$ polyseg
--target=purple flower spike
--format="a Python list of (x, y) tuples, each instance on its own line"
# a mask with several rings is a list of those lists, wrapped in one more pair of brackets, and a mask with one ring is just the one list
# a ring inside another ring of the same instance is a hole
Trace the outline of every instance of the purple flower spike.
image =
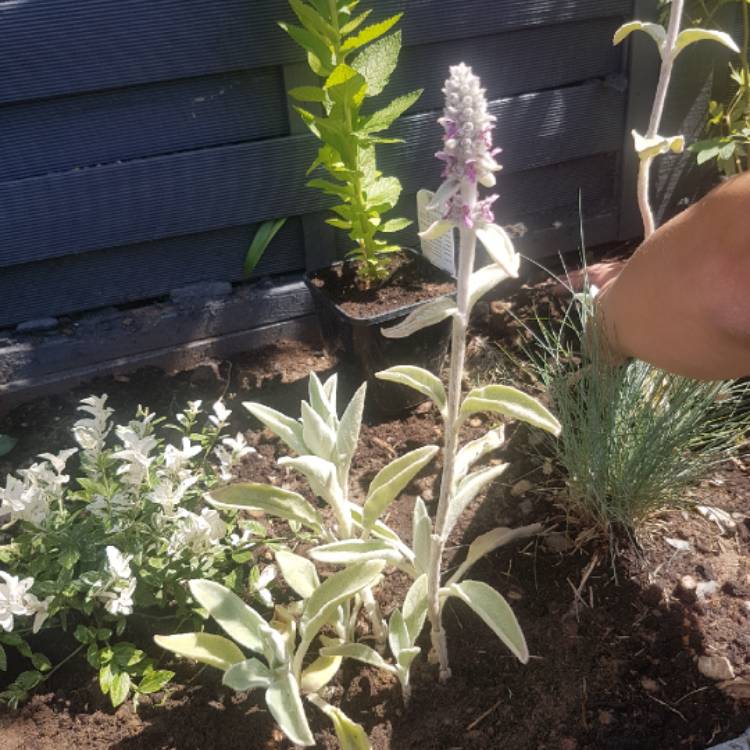
[(488, 105), (479, 78), (464, 63), (450, 68), (450, 75), (443, 90), (446, 100), (443, 116), (438, 121), (444, 130), (443, 147), (435, 156), (445, 164), (442, 174), (443, 182), (429, 206), (440, 211), (442, 218), (421, 234), (426, 238), (435, 238), (455, 227), (465, 231), (472, 231), (485, 247), (495, 263), (503, 267), (510, 276), (518, 276), (519, 258), (513, 248), (511, 240), (502, 228), (496, 225), (492, 205), (498, 196), (492, 195), (482, 200), (478, 199), (477, 186), (494, 187), (496, 183), (494, 173), (502, 168), (494, 158), (502, 150), (493, 146), (492, 132), (497, 118), (488, 113)]

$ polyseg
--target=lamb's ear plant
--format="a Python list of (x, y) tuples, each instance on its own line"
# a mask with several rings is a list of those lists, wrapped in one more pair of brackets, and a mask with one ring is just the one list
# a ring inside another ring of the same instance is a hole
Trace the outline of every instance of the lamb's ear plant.
[[(403, 322), (382, 332), (391, 339), (405, 336), (450, 317), (453, 325), (448, 391), (433, 374), (415, 367), (395, 367), (378, 374), (380, 378), (398, 382), (430, 395), (445, 419), (442, 478), (436, 518), (431, 522), (422, 504), (415, 505), (414, 534), (415, 566), (425, 574), (427, 613), (430, 619), (432, 646), (444, 682), (450, 675), (446, 636), (442, 621), (443, 605), (451, 596), (466, 603), (493, 631), (523, 664), (529, 656), (525, 639), (513, 611), (502, 595), (484, 582), (459, 579), (478, 558), (508, 540), (508, 529), (498, 529), (474, 541), (459, 574), (447, 581), (442, 581), (442, 561), (446, 542), (461, 515), (480, 492), (507, 468), (507, 463), (472, 471), (472, 464), (502, 443), (502, 431), (495, 430), (460, 447), (460, 433), (463, 423), (474, 414), (486, 412), (520, 420), (557, 435), (561, 427), (552, 414), (535, 399), (510, 386), (490, 385), (462, 394), (467, 330), (472, 309), (478, 300), (502, 281), (518, 275), (519, 259), (506, 232), (495, 223), (491, 208), (496, 196), (479, 200), (478, 186), (492, 187), (495, 183), (494, 173), (500, 169), (491, 142), (495, 119), (488, 111), (484, 90), (470, 68), (462, 64), (452, 67), (444, 91), (446, 98), (444, 115), (439, 121), (445, 130), (444, 147), (437, 157), (446, 163), (445, 180), (434, 197), (433, 206), (442, 212), (442, 218), (423, 233), (430, 239), (458, 227), (460, 234), (460, 251), (456, 301), (439, 299), (410, 314)], [(474, 272), (476, 240), (481, 242), (493, 262)], [(401, 632), (397, 639), (411, 637), (405, 613), (390, 626)]]
[[(313, 493), (331, 508), (333, 519), (327, 523), (320, 512), (300, 494), (276, 486), (257, 483), (234, 484), (212, 491), (207, 499), (219, 510), (250, 510), (282, 518), (304, 527), (321, 543), (310, 551), (311, 558), (322, 564), (347, 565), (379, 558), (415, 577), (413, 553), (380, 518), (409, 483), (432, 459), (438, 451), (437, 446), (423, 446), (398, 457), (379, 471), (370, 484), (362, 506), (350, 500), (350, 468), (359, 439), (367, 385), (362, 383), (339, 418), (337, 407), (337, 376), (333, 375), (323, 384), (313, 372), (309, 380), (309, 399), (301, 403), (301, 417), (297, 420), (260, 403), (247, 402), (243, 405), (298, 455), (279, 458), (279, 465), (300, 473), (305, 477)], [(383, 649), (388, 637), (387, 625), (369, 586), (357, 594), (356, 606), (365, 608), (377, 647)]]
[(323, 143), (308, 174), (321, 166), (330, 179), (314, 178), (307, 184), (337, 199), (329, 224), (346, 232), (355, 247), (347, 254), (357, 262), (358, 275), (367, 285), (388, 276), (388, 255), (401, 249), (386, 237), (406, 227), (412, 222), (401, 218), (383, 219), (384, 214), (396, 206), (402, 190), (398, 178), (383, 176), (376, 166), (376, 145), (397, 142), (381, 135), (420, 98), (422, 89), (398, 97), (377, 111), (366, 111), (366, 99), (381, 95), (396, 67), (401, 47), (401, 31), (391, 31), (401, 18), (400, 13), (380, 22), (365, 25), (371, 11), (353, 12), (358, 3), (347, 0), (288, 0), (301, 25), (279, 24), (307, 53), (307, 61), (312, 72), (321, 79), (321, 86), (298, 86), (289, 91), (290, 97), (306, 105), (294, 107), (309, 129)]
[[(382, 572), (385, 563), (377, 560), (361, 562), (332, 575), (321, 583), (313, 565), (306, 559), (287, 552), (283, 565), (287, 582), (300, 599), (284, 606), (277, 606), (270, 624), (253, 608), (224, 586), (208, 580), (190, 581), (191, 594), (229, 637), (205, 632), (196, 632), (154, 637), (157, 644), (179, 655), (219, 669), (223, 672), (223, 684), (239, 692), (264, 689), (267, 708), (288, 738), (297, 745), (312, 746), (314, 741), (301, 699), (305, 696), (331, 718), (343, 750), (369, 748), (364, 730), (326, 702), (321, 693), (340, 668), (341, 656), (321, 655), (305, 667), (305, 659), (314, 641), (319, 637), (332, 647), (346, 642), (347, 618), (355, 595), (365, 587), (372, 585)], [(334, 632), (330, 638), (320, 635), (324, 627)], [(351, 737), (360, 741), (358, 746)]]
[(644, 234), (647, 239), (656, 229), (649, 195), (651, 167), (656, 156), (670, 152), (681, 153), (686, 145), (684, 135), (663, 136), (659, 133), (675, 60), (685, 48), (696, 42), (707, 40), (718, 42), (734, 52), (739, 53), (738, 47), (729, 35), (724, 32), (699, 28), (688, 28), (680, 30), (686, 0), (672, 0), (667, 29), (656, 23), (637, 20), (626, 23), (615, 32), (613, 42), (616, 46), (635, 31), (641, 31), (649, 35), (657, 45), (661, 59), (661, 64), (657, 87), (648, 125), (645, 135), (633, 130), (634, 147), (639, 157), (639, 169), (637, 187), (638, 202), (644, 226)]

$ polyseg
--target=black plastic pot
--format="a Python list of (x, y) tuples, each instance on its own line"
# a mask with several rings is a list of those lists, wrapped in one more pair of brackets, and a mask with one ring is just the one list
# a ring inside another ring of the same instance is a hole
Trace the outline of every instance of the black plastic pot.
[[(340, 361), (353, 367), (359, 372), (360, 380), (368, 380), (368, 402), (384, 415), (398, 414), (425, 401), (425, 397), (413, 390), (404, 386), (379, 380), (374, 377), (375, 373), (396, 365), (415, 365), (439, 374), (449, 347), (451, 331), (451, 318), (422, 330), (404, 339), (390, 339), (382, 335), (381, 328), (397, 324), (415, 309), (431, 301), (427, 300), (395, 309), (372, 317), (360, 318), (349, 315), (312, 281), (318, 272), (307, 272), (305, 282), (312, 295), (326, 351)], [(413, 253), (415, 262), (422, 263), (434, 274), (435, 268), (421, 255)], [(451, 280), (450, 274), (445, 273), (445, 280)]]

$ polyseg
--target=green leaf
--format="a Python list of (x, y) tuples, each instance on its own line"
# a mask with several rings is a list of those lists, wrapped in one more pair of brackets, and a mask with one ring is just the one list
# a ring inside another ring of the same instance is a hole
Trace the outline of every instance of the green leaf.
[(417, 570), (424, 573), (428, 571), (431, 549), (432, 523), (423, 500), (419, 496), (416, 500), (413, 512), (412, 531), (412, 545), (415, 557), (414, 563)]
[(321, 88), (313, 86), (301, 86), (293, 88), (288, 91), (288, 94), (299, 101), (323, 103), (326, 99), (325, 91)]
[(375, 374), (378, 379), (401, 384), (411, 388), (431, 399), (437, 406), (441, 414), (445, 417), (447, 398), (445, 389), (440, 379), (429, 371), (419, 367), (407, 365), (393, 367)]
[(653, 23), (636, 20), (624, 24), (617, 29), (613, 38), (613, 45), (617, 45), (626, 39), (629, 35), (635, 31), (641, 31), (648, 34), (656, 43), (660, 53), (663, 57), (664, 48), (666, 40), (666, 31), (661, 25)]
[(529, 654), (526, 642), (523, 633), (512, 609), (502, 595), (486, 583), (468, 580), (461, 583), (451, 585), (447, 590), (449, 596), (455, 596), (463, 601), (483, 620), (518, 659), (524, 664), (528, 662)]
[(472, 389), (465, 397), (460, 410), (460, 415), (464, 417), (480, 412), (500, 413), (505, 416), (522, 421), (558, 436), (561, 430), (560, 423), (548, 410), (532, 397), (511, 386), (495, 385), (490, 385), (480, 388)]
[(353, 721), (340, 709), (328, 704), (318, 696), (312, 695), (307, 698), (321, 709), (332, 722), (341, 750), (373, 750), (368, 737), (362, 726)]
[(0, 644), (0, 671), (7, 671), (7, 654), (4, 646)]
[(696, 28), (690, 28), (682, 30), (677, 38), (674, 55), (675, 57), (688, 46), (696, 42), (705, 40), (716, 42), (726, 47), (736, 54), (740, 54), (740, 50), (732, 38), (728, 33), (715, 30)]
[(337, 34), (334, 28), (315, 10), (307, 6), (300, 0), (289, 0), (290, 5), (295, 14), (306, 29), (311, 32), (320, 36), (325, 40), (331, 40), (336, 38)]
[(403, 607), (403, 620), (409, 635), (409, 643), (414, 644), (421, 632), (427, 615), (428, 603), (428, 578), (425, 573), (416, 579), (408, 591), (404, 600)]
[(455, 524), (462, 513), (485, 487), (504, 472), (508, 468), (508, 464), (500, 464), (473, 473), (464, 478), (458, 485), (455, 492), (450, 501), (445, 524), (445, 533), (448, 534)]
[(315, 565), (305, 558), (283, 549), (275, 550), (275, 558), (284, 579), (294, 592), (304, 600), (309, 598), (320, 584)]
[(39, 652), (35, 652), (32, 656), (31, 660), (33, 667), (41, 672), (45, 672), (50, 670), (52, 666), (50, 661), (47, 656)]
[(303, 671), (300, 677), (300, 687), (303, 692), (308, 693), (316, 693), (326, 686), (333, 679), (340, 668), (342, 657), (338, 656), (328, 656), (320, 655)]
[(454, 315), (458, 312), (455, 301), (448, 297), (444, 297), (429, 302), (420, 306), (407, 315), (403, 321), (389, 328), (381, 329), (382, 335), (388, 338), (405, 338), (424, 328), (437, 324)]
[(74, 638), (78, 641), (83, 644), (87, 644), (94, 640), (95, 640), (95, 632), (89, 628), (81, 624), (79, 624), (75, 629), (74, 634)]
[(132, 667), (142, 660), (144, 656), (144, 652), (131, 643), (121, 642), (112, 646), (112, 660), (118, 665), (123, 668)]
[(277, 461), (279, 466), (288, 466), (301, 473), (305, 476), (312, 491), (330, 505), (336, 514), (339, 521), (348, 525), (349, 510), (345, 503), (343, 492), (337, 477), (337, 468), (332, 462), (314, 455), (306, 455), (295, 458), (283, 457)]
[(402, 553), (391, 544), (384, 540), (378, 539), (347, 539), (312, 548), (309, 552), (312, 559), (324, 564), (339, 565), (347, 565), (368, 560), (381, 560), (394, 565), (401, 564), (404, 560)]
[(350, 642), (332, 646), (323, 647), (320, 651), (321, 655), (328, 656), (337, 656), (356, 660), (374, 667), (390, 671), (392, 668), (383, 658), (378, 652), (364, 644), (358, 643)]
[(311, 746), (315, 744), (313, 737), (304, 712), (297, 682), (291, 673), (286, 673), (273, 680), (265, 694), (266, 703), (270, 712), (286, 736), (294, 743), (304, 746)]
[(252, 608), (246, 604), (235, 594), (224, 586), (207, 579), (194, 579), (189, 581), (189, 588), (196, 601), (207, 610), (225, 632), (236, 642), (254, 652), (265, 653), (266, 633), (269, 627), (263, 618)]
[(333, 456), (337, 436), (329, 425), (308, 403), (303, 401), (301, 405), (301, 413), (303, 429), (303, 438), (311, 453), (325, 460), (330, 460)]
[(110, 665), (106, 664), (99, 669), (99, 683), (101, 691), (104, 695), (108, 695), (112, 684), (113, 676)]
[(340, 32), (343, 37), (347, 36), (353, 32), (369, 17), (373, 10), (368, 9), (341, 27)]
[(423, 468), (429, 463), (439, 450), (438, 446), (423, 446), (396, 459), (379, 471), (369, 486), (367, 498), (364, 504), (363, 518), (365, 527), (370, 528), (388, 506)]
[(17, 439), (6, 434), (0, 433), (0, 456), (4, 456), (14, 449), (17, 443)]
[(146, 673), (137, 687), (138, 693), (149, 694), (158, 692), (164, 688), (174, 677), (174, 672), (167, 670), (151, 670)]
[(479, 536), (471, 543), (465, 560), (459, 567), (450, 579), (449, 583), (458, 582), (478, 560), (500, 547), (511, 543), (540, 533), (543, 528), (539, 523), (516, 528), (499, 527)]
[(366, 189), (368, 210), (382, 207), (391, 208), (397, 204), (401, 193), (401, 183), (396, 177), (384, 177), (377, 180), (370, 186)]
[(286, 222), (286, 217), (274, 220), (266, 221), (258, 229), (246, 254), (243, 271), (244, 278), (249, 278), (262, 258), (268, 246), (278, 232)]
[(363, 29), (355, 36), (348, 38), (341, 47), (341, 51), (345, 53), (363, 46), (379, 38), (388, 32), (402, 17), (404, 13), (400, 13), (378, 23), (368, 26)]
[(348, 189), (344, 186), (340, 186), (327, 180), (319, 178), (316, 178), (307, 182), (305, 186), (322, 190), (325, 194), (334, 195), (344, 200), (349, 197)]
[(298, 454), (304, 454), (308, 452), (302, 436), (302, 425), (297, 421), (276, 410), (259, 403), (249, 402), (244, 402), (243, 406), (254, 416)]
[(251, 658), (232, 665), (224, 674), (221, 682), (226, 686), (238, 692), (249, 691), (258, 688), (268, 688), (271, 680), (271, 672), (268, 667), (257, 659)]
[(459, 481), (465, 477), (472, 465), (489, 453), (501, 447), (505, 441), (505, 431), (503, 426), (490, 431), (483, 436), (466, 444), (458, 453), (455, 461), (454, 476), (454, 481)]
[(126, 672), (118, 672), (112, 676), (109, 692), (110, 699), (113, 707), (117, 707), (123, 703), (127, 698), (130, 692), (131, 684), (131, 680), (130, 675)]
[(316, 533), (320, 533), (322, 529), (322, 518), (316, 509), (303, 497), (297, 493), (277, 487), (256, 483), (239, 483), (213, 490), (207, 497), (209, 503), (218, 509), (225, 509), (257, 511), (303, 524)]
[(352, 61), (351, 66), (363, 76), (367, 84), (367, 95), (371, 97), (376, 96), (382, 92), (396, 67), (401, 47), (401, 32), (397, 31), (376, 41), (360, 52)]
[(321, 584), (307, 601), (300, 622), (305, 641), (310, 642), (324, 625), (329, 621), (339, 605), (368, 585), (372, 585), (381, 573), (385, 565), (384, 561), (368, 561), (354, 565), (332, 575)]
[(157, 635), (153, 637), (157, 645), (178, 655), (225, 671), (234, 664), (245, 660), (245, 656), (235, 643), (223, 636), (206, 633), (185, 633), (166, 636)]
[[(311, 67), (316, 74), (320, 75), (324, 75), (326, 70), (331, 67), (331, 52), (326, 43), (315, 34), (306, 29), (282, 22), (279, 22), (279, 27), (287, 33), (301, 47), (308, 52), (308, 61), (312, 62)], [(315, 59), (310, 61), (310, 54)]]
[(343, 487), (346, 483), (352, 461), (358, 445), (361, 426), (366, 396), (367, 383), (365, 381), (358, 389), (347, 406), (341, 419), (337, 433), (336, 442), (337, 462), (339, 474), (339, 482)]
[(364, 121), (362, 127), (363, 132), (368, 133), (381, 132), (388, 129), (393, 123), (421, 97), (424, 89), (419, 89), (396, 98), (388, 105), (384, 108), (376, 112)]
[(411, 220), (403, 218), (396, 218), (387, 221), (379, 227), (379, 231), (385, 233), (395, 233), (407, 228), (413, 224)]
[(388, 630), (388, 640), (391, 651), (397, 660), (401, 650), (410, 648), (412, 644), (408, 630), (404, 621), (403, 615), (399, 609), (395, 609), (392, 613), (389, 621)]
[(499, 284), (509, 278), (514, 278), (507, 271), (507, 269), (495, 263), (493, 263), (472, 273), (469, 282), (469, 307), (471, 310), (479, 300)]

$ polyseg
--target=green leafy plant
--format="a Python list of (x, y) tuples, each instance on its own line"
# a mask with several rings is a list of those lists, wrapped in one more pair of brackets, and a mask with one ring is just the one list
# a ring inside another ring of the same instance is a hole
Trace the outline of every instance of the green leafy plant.
[[(240, 433), (234, 438), (224, 435), (230, 413), (219, 400), (208, 415), (202, 414), (200, 402), (191, 402), (172, 425), (163, 425), (154, 414), (142, 410), (126, 425), (113, 425), (106, 396), (90, 397), (80, 403), (84, 416), (74, 424), (73, 434), (78, 447), (57, 454), (41, 453), (40, 461), (8, 477), (0, 491), (0, 515), (5, 516), (8, 542), (0, 548), (0, 669), (6, 669), (5, 648), (15, 648), (34, 668), (21, 673), (0, 695), (1, 699), (15, 706), (59, 666), (32, 649), (28, 637), (43, 629), (59, 629), (72, 633), (79, 644), (63, 662), (82, 651), (91, 667), (98, 672), (101, 689), (116, 707), (127, 698), (161, 690), (173, 673), (158, 668), (148, 654), (123, 637), (132, 618), (149, 623), (153, 618), (200, 623), (199, 608), (186, 592), (186, 580), (198, 576), (218, 581), (268, 604), (267, 575), (256, 570), (254, 548), (266, 533), (260, 523), (232, 518), (227, 522), (203, 502), (202, 493), (229, 479), (238, 461), (252, 451)], [(161, 431), (178, 435), (178, 444), (165, 443)], [(66, 468), (77, 458), (76, 470)]]
[(717, 42), (739, 54), (739, 50), (729, 34), (721, 31), (697, 28), (680, 29), (686, 0), (672, 0), (667, 29), (656, 23), (637, 20), (623, 24), (615, 33), (612, 43), (619, 44), (635, 31), (641, 31), (651, 37), (657, 45), (661, 59), (660, 73), (650, 118), (645, 135), (633, 130), (634, 147), (640, 159), (637, 188), (638, 201), (644, 227), (644, 234), (647, 239), (656, 229), (649, 196), (651, 167), (656, 156), (670, 152), (681, 153), (686, 145), (684, 135), (663, 136), (658, 133), (660, 128), (675, 60), (683, 50), (694, 43), (706, 40)]
[[(730, 176), (745, 171), (750, 167), (750, 84), (750, 4), (745, 0), (739, 0), (741, 9), (743, 29), (743, 39), (737, 62), (729, 64), (729, 75), (733, 90), (731, 97), (727, 103), (712, 100), (709, 104), (706, 131), (707, 138), (691, 145), (690, 149), (696, 156), (699, 165), (714, 159), (722, 175)], [(727, 3), (716, 3), (716, 9)]]
[(353, 13), (357, 3), (350, 0), (288, 0), (301, 25), (279, 24), (306, 51), (309, 68), (323, 81), (321, 86), (303, 86), (291, 89), (288, 95), (306, 105), (294, 107), (310, 130), (322, 143), (309, 174), (320, 166), (330, 179), (314, 178), (307, 184), (339, 200), (332, 210), (335, 216), (327, 220), (329, 224), (346, 232), (355, 245), (347, 255), (356, 261), (359, 277), (367, 284), (384, 279), (388, 274), (387, 254), (399, 251), (399, 247), (383, 237), (408, 227), (411, 222), (400, 217), (383, 221), (384, 214), (396, 206), (402, 190), (397, 178), (383, 176), (376, 166), (376, 145), (397, 142), (381, 135), (421, 96), (422, 89), (400, 96), (380, 109), (370, 112), (362, 111), (367, 99), (381, 95), (396, 67), (401, 47), (401, 31), (391, 31), (401, 18), (401, 13), (377, 23), (365, 25), (371, 11)]

